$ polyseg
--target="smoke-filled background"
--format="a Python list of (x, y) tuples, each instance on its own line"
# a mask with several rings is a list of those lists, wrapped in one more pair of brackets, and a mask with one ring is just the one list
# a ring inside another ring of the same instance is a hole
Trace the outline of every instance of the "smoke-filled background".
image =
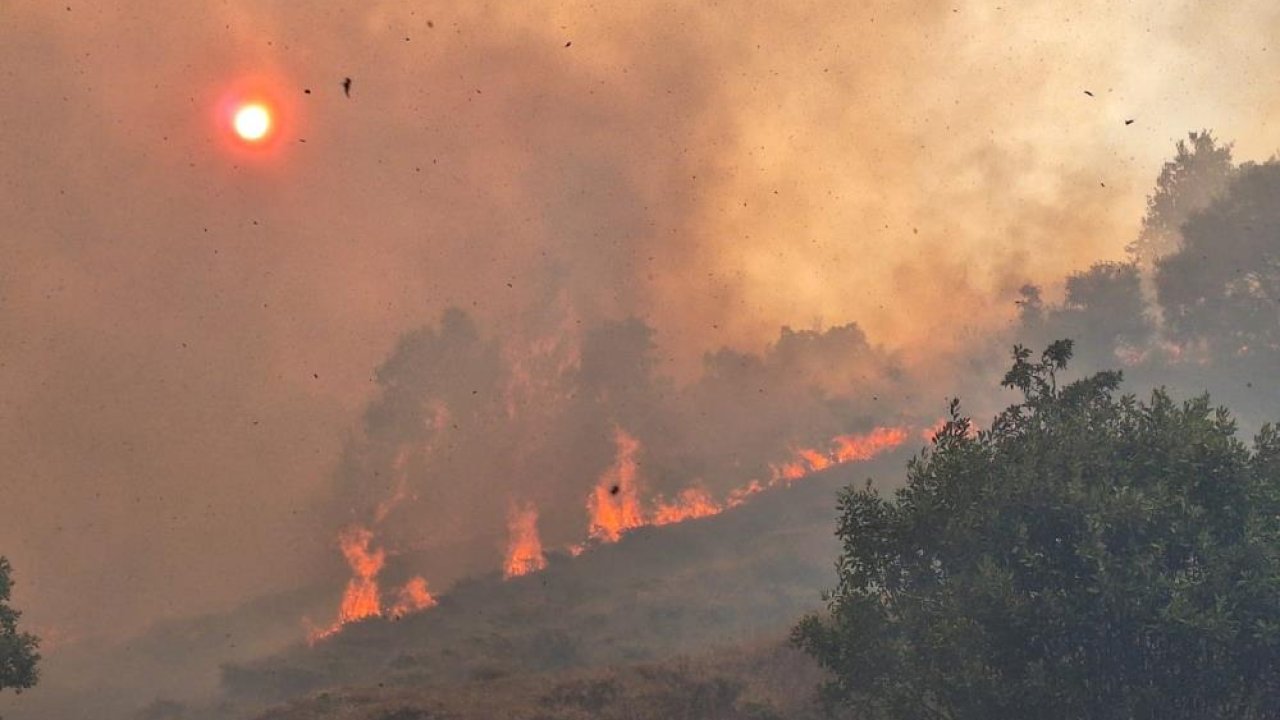
[[(228, 609), (248, 599), (345, 576), (336, 531), (352, 523), (373, 526), (389, 552), (439, 558), (414, 569), (436, 587), (500, 565), (511, 503), (536, 503), (546, 543), (560, 547), (585, 537), (585, 496), (615, 459), (619, 429), (642, 442), (641, 472), (654, 495), (697, 485), (719, 494), (769, 470), (789, 450), (878, 425), (926, 426), (965, 377), (983, 373), (1017, 328), (1096, 327), (1064, 278), (1098, 260), (1119, 260), (1144, 231), (1145, 196), (1187, 130), (1211, 127), (1239, 159), (1267, 159), (1277, 145), (1280, 10), (1273, 3), (1059, 2), (490, 4), (425, 2), (152, 4), (11, 1), (0, 6), (0, 238), (6, 259), (0, 284), (0, 546), (17, 570), (16, 604), (50, 651), (91, 638), (125, 636), (159, 620)], [(281, 141), (270, 153), (251, 154), (230, 142), (215, 113), (220, 98), (244, 82), (269, 85), (280, 105)], [(1142, 324), (1101, 356), (1143, 363), (1155, 329)], [(1150, 301), (1157, 291), (1150, 265), (1113, 281)]]

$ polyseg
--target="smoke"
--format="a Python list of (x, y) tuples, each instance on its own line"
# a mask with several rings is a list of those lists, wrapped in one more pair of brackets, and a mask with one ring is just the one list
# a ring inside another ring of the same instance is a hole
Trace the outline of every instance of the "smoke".
[[(703, 375), (687, 384), (660, 373), (652, 329), (635, 318), (602, 323), (583, 332), (581, 346), (547, 341), (531, 352), (518, 339), (506, 347), (464, 312), (451, 308), (436, 324), (405, 335), (376, 373), (380, 392), (365, 412), (363, 431), (350, 440), (335, 478), (332, 526), (372, 527), (399, 554), (427, 551), (428, 563), (413, 569), (450, 582), (462, 574), (492, 570), (510, 540), (505, 536), (513, 504), (535, 509), (543, 537), (555, 547), (566, 548), (587, 539), (590, 510), (621, 490), (631, 512), (690, 490), (726, 499), (752, 479), (765, 481), (800, 448), (818, 446), (834, 437), (888, 422), (919, 423), (905, 390), (908, 380), (889, 353), (871, 344), (855, 324), (819, 332), (786, 330), (760, 355), (723, 349), (705, 357)], [(434, 550), (448, 547), (451, 558), (442, 566)], [(643, 522), (638, 516), (617, 521), (621, 529)]]
[[(1143, 195), (1173, 140), (1190, 127), (1216, 127), (1247, 157), (1272, 149), (1270, 84), (1222, 80), (1273, 76), (1275, 9), (1261, 2), (1231, 6), (1020, 3), (739, 3), (679, 6), (645, 2), (604, 10), (583, 2), (538, 7), (378, 2), (348, 7), (232, 2), (210, 7), (17, 2), (6, 4), (0, 55), (9, 97), (0, 107), (0, 246), (10, 260), (0, 278), (0, 437), (8, 471), (0, 482), (0, 548), (18, 568), (16, 599), (38, 631), (83, 635), (127, 633), (157, 619), (212, 611), (342, 570), (333, 539), (343, 523), (378, 517), (389, 547), (403, 551), (465, 543), (447, 576), (499, 564), (508, 502), (535, 503), (548, 544), (567, 543), (582, 526), (584, 491), (612, 461), (615, 425), (644, 445), (642, 469), (656, 491), (675, 492), (693, 478), (715, 491), (766, 469), (776, 450), (909, 415), (949, 391), (945, 378), (1012, 316), (1018, 287), (1050, 283), (1098, 258), (1118, 258), (1137, 230)], [(285, 145), (267, 158), (230, 151), (211, 111), (227, 88), (256, 77), (279, 90)]]

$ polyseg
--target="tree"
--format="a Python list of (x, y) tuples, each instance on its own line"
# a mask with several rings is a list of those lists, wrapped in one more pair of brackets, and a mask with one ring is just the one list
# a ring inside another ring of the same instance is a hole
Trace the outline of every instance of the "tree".
[(1038, 362), (1020, 346), (1003, 384), (1021, 392), (1022, 400), (996, 417), (990, 429), (976, 432), (953, 401), (950, 418), (928, 449), (909, 463), (907, 484), (889, 500), (867, 487), (845, 489), (840, 497), (838, 584), (825, 615), (805, 618), (792, 638), (832, 673), (823, 695), (869, 719), (1008, 720), (1280, 718), (1280, 432), (1267, 425), (1249, 448), (1238, 440), (1228, 411), (1211, 408), (1207, 396), (1177, 405), (1161, 390), (1144, 402), (1117, 394), (1122, 376), (1107, 371), (1064, 386), (1057, 378), (1072, 353), (1069, 340), (1050, 345)]
[(8, 606), (12, 585), (10, 564), (5, 557), (0, 556), (0, 691), (9, 688), (19, 691), (32, 687), (38, 680), (37, 663), (40, 657), (37, 652), (38, 640), (34, 635), (18, 631), (17, 622), (22, 613)]
[(1105, 367), (1114, 364), (1120, 351), (1147, 346), (1154, 333), (1154, 326), (1146, 311), (1142, 293), (1139, 269), (1134, 263), (1100, 262), (1083, 271), (1071, 274), (1065, 282), (1066, 295), (1061, 305), (1046, 305), (1040, 298), (1039, 289), (1034, 286), (1024, 286), (1021, 291), (1019, 324), (1016, 328), (1019, 338), (1036, 342), (1047, 342), (1053, 338), (1070, 338), (1077, 346), (1085, 349), (1084, 363), (1085, 367)]
[(1209, 130), (1189, 133), (1188, 141), (1178, 140), (1175, 157), (1164, 164), (1156, 182), (1156, 190), (1147, 198), (1147, 210), (1138, 237), (1126, 248), (1133, 260), (1145, 268), (1150, 268), (1159, 258), (1178, 250), (1182, 243), (1182, 226), (1190, 216), (1207, 206), (1220, 193), (1234, 173), (1231, 144), (1219, 144)]
[(1185, 224), (1183, 249), (1157, 262), (1156, 287), (1170, 336), (1182, 343), (1203, 342), (1217, 359), (1258, 355), (1274, 357), (1280, 349), (1280, 164), (1276, 160), (1261, 164), (1244, 164), (1224, 193)]

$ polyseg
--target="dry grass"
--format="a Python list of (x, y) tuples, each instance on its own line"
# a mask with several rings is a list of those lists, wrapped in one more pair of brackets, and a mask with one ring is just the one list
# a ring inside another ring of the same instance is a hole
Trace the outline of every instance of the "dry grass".
[(255, 720), (782, 720), (815, 720), (824, 717), (814, 702), (814, 688), (822, 675), (812, 660), (779, 642), (753, 648), (719, 652), (706, 657), (601, 669), (502, 677), (437, 687), (364, 687), (325, 691), (263, 712)]

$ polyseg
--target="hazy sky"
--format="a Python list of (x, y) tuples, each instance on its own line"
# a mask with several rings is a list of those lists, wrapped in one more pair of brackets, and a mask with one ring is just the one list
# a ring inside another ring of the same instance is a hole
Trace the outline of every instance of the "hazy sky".
[[(1272, 2), (879, 2), (563, 3), (285, 2), (159, 3), (11, 0), (0, 4), (0, 245), (6, 257), (0, 283), (0, 549), (18, 569), (17, 599), (37, 628), (73, 635), (131, 628), (150, 618), (223, 608), (251, 594), (292, 586), (332, 556), (311, 509), (322, 500), (341, 449), (372, 389), (372, 372), (401, 335), (458, 304), (506, 336), (534, 338), (565, 331), (559, 321), (641, 315), (652, 324), (673, 372), (686, 372), (702, 352), (724, 345), (756, 350), (784, 324), (805, 327), (858, 321), (872, 338), (915, 360), (960, 350), (1011, 314), (1013, 291), (1025, 281), (1050, 283), (1096, 259), (1119, 259), (1141, 216), (1143, 197), (1176, 139), (1204, 126), (1236, 144), (1237, 159), (1267, 158), (1277, 146), (1280, 8)], [(280, 116), (280, 141), (267, 153), (237, 148), (217, 111), (224, 97), (248, 86), (267, 88)]]

